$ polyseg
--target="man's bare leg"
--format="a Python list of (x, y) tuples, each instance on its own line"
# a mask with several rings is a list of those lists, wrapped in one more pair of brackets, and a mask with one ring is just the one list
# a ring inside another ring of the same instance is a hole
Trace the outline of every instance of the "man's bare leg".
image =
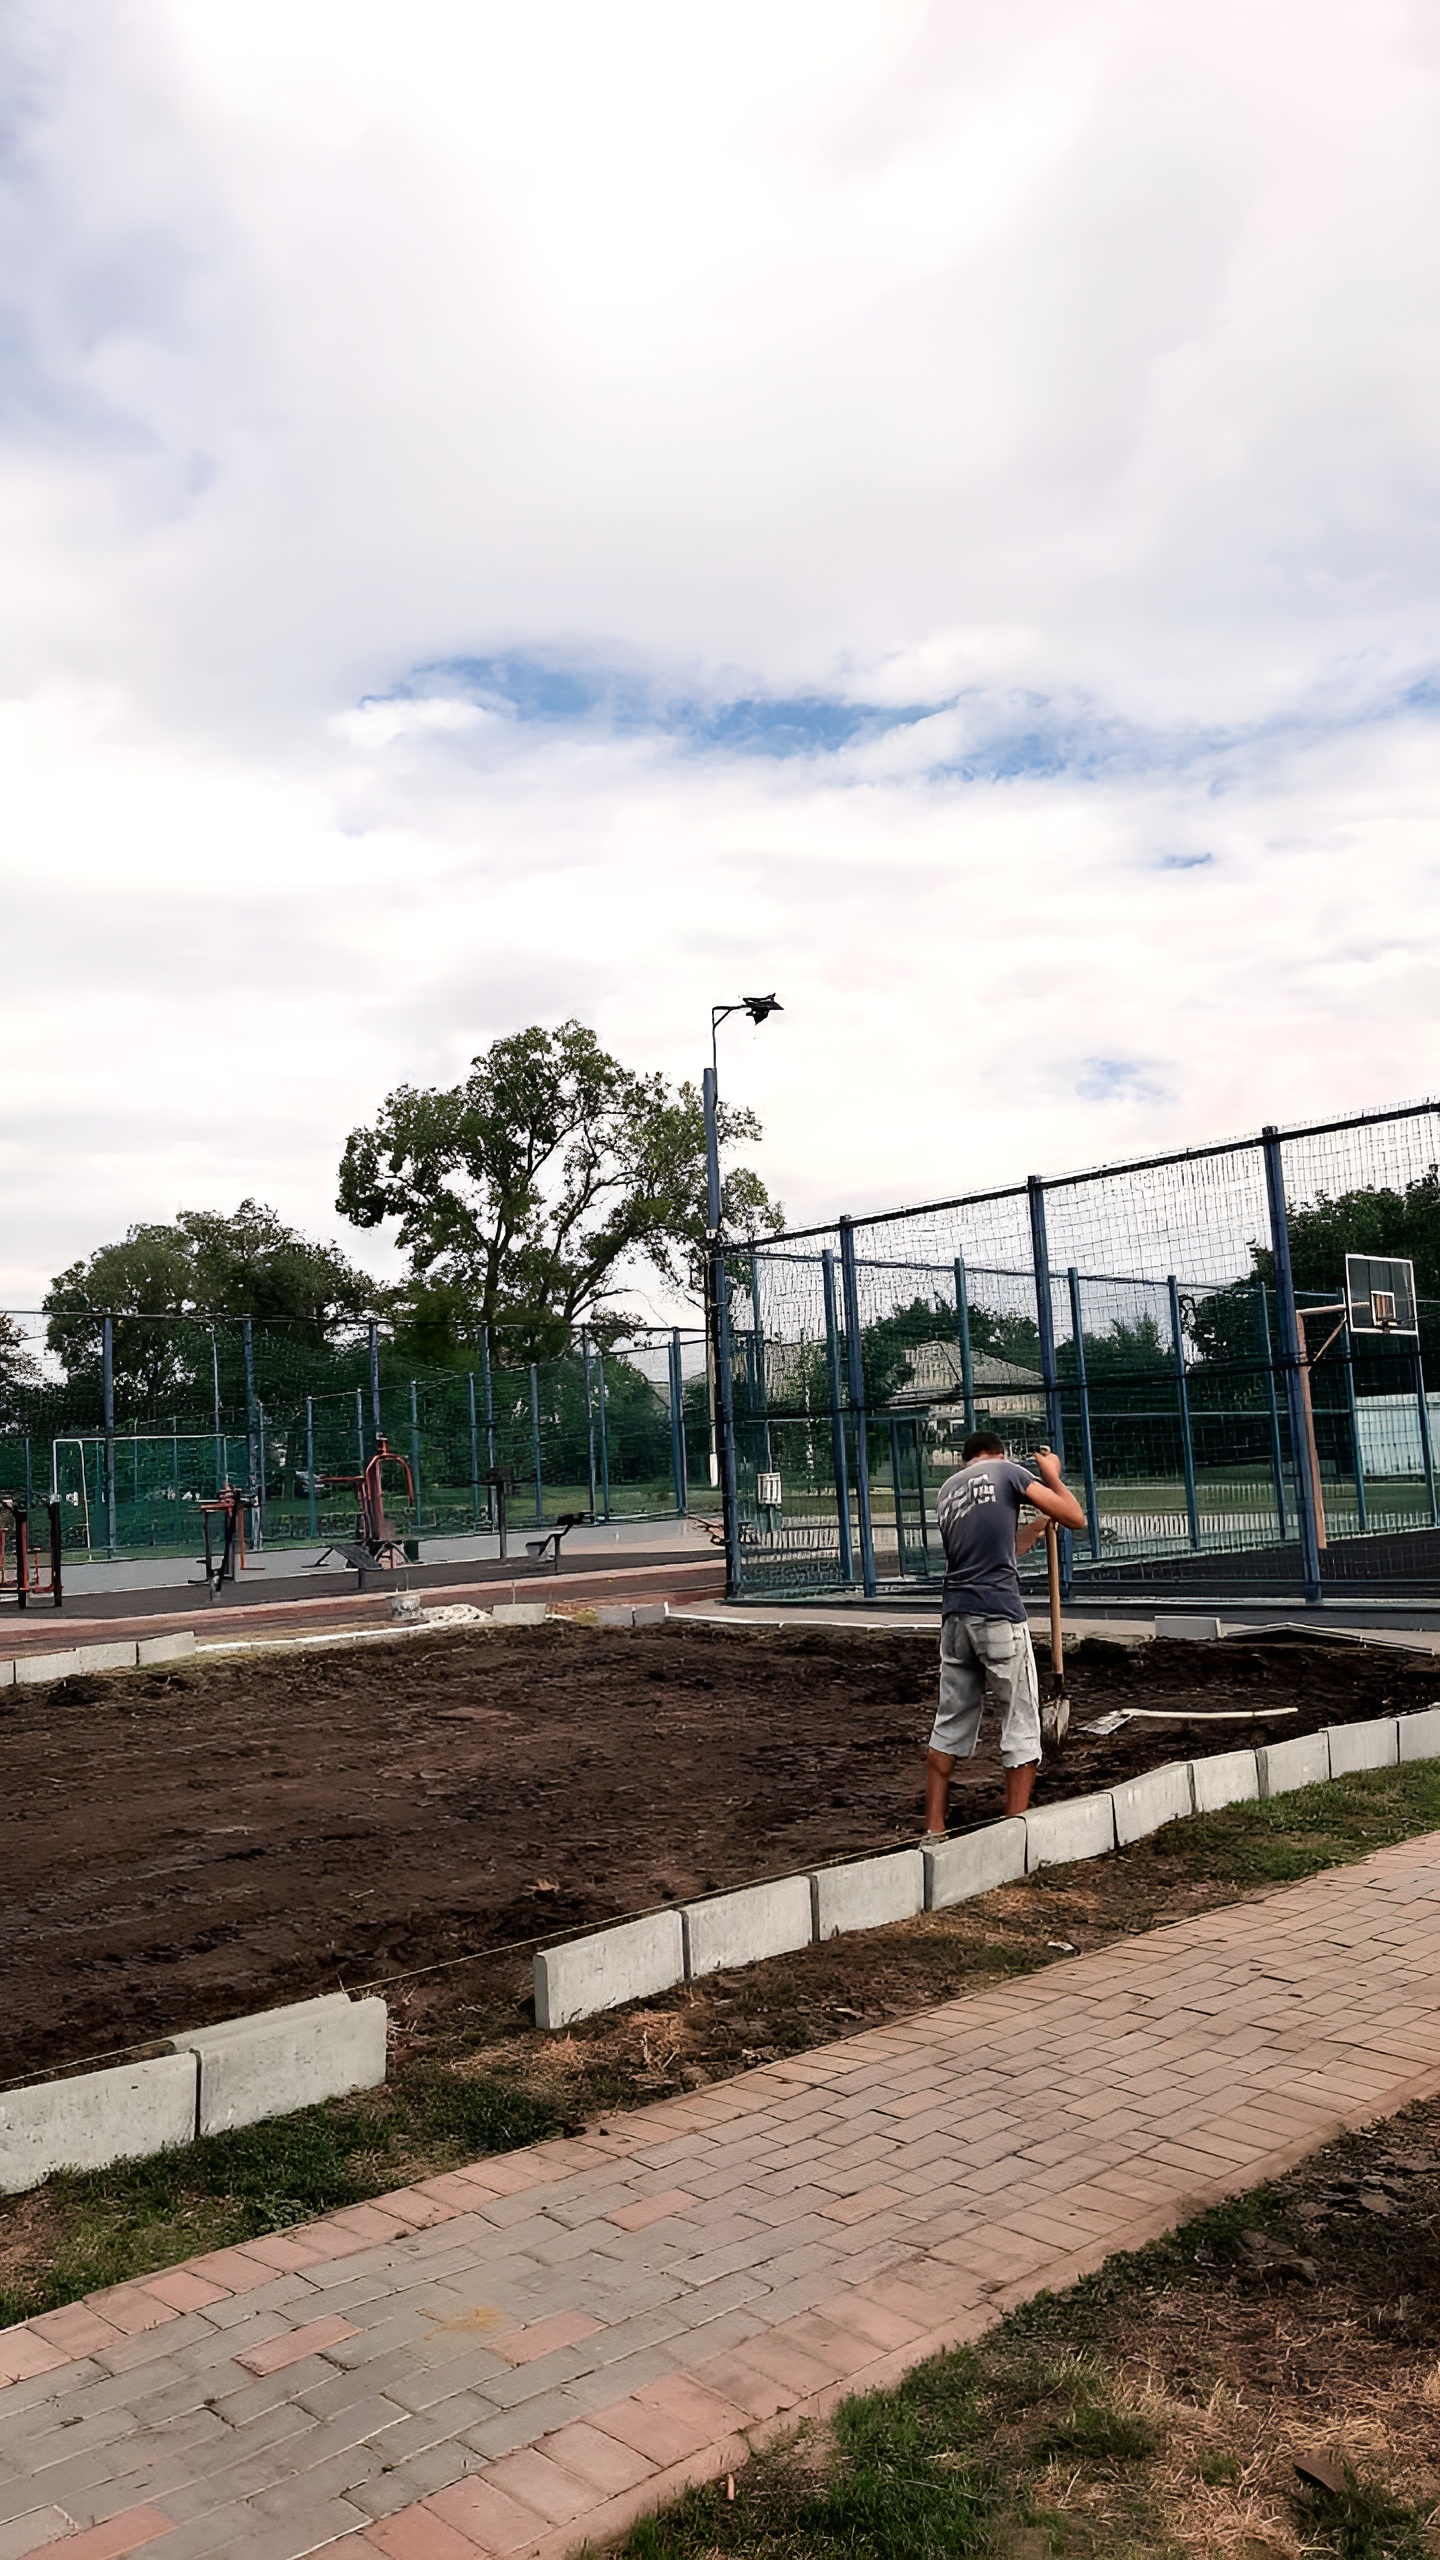
[(1029, 1806), (1038, 1762), (1004, 1771), (1004, 1810), (1007, 1817), (1022, 1814)]
[(926, 1833), (933, 1836), (943, 1834), (948, 1820), (950, 1785), (955, 1759), (932, 1748), (927, 1752), (925, 1797), (926, 1805)]

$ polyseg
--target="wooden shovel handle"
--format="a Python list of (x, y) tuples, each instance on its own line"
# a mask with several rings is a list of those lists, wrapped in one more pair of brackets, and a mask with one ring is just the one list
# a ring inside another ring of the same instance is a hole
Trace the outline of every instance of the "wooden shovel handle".
[(1056, 1525), (1047, 1520), (1045, 1531), (1049, 1591), (1050, 1637), (1052, 1689), (1057, 1692), (1063, 1687), (1064, 1675), (1063, 1641), (1058, 1536)]

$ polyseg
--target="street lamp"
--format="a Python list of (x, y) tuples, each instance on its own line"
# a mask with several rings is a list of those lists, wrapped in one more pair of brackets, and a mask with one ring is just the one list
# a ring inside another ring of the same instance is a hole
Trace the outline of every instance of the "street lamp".
[(702, 1078), (707, 1184), (705, 1279), (708, 1347), (711, 1367), (712, 1466), (720, 1484), (727, 1562), (727, 1595), (735, 1588), (738, 1518), (734, 1455), (724, 1424), (721, 1382), (728, 1359), (728, 1320), (721, 1249), (722, 1203), (718, 1149), (718, 1026), (732, 1014), (744, 1010), (757, 1026), (782, 1008), (775, 994), (748, 997), (711, 1009), (712, 1059)]
[(720, 1023), (736, 1012), (745, 1011), (756, 1026), (760, 1025), (773, 1013), (783, 1009), (777, 997), (772, 993), (766, 996), (751, 996), (711, 1009), (712, 1061), (702, 1077), (707, 1173), (707, 1235), (712, 1241), (718, 1235), (722, 1221), (722, 1204), (718, 1152), (718, 1063), (717, 1036)]

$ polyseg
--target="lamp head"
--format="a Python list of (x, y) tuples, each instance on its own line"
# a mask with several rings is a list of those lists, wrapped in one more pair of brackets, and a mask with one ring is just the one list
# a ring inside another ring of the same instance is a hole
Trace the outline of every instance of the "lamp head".
[(743, 1008), (756, 1025), (761, 1024), (771, 1014), (784, 1008), (773, 993), (766, 996), (748, 996), (742, 999)]

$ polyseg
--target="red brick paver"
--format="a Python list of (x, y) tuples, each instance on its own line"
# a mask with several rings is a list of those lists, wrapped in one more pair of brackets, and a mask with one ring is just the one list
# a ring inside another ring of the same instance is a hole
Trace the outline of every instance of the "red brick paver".
[(770, 2432), (970, 2336), (1038, 2285), (1061, 2285), (1203, 2205), (1275, 2173), (1338, 2130), (1440, 2086), (1440, 1836), (1341, 1870), (603, 2124), (581, 2139), (551, 2141), (99, 2295), (0, 2336), (0, 2536), (90, 2560), (112, 2560), (164, 2535), (167, 2560), (342, 2552), (361, 2560), (554, 2560), (615, 2533), (688, 2482), (731, 2471)]

